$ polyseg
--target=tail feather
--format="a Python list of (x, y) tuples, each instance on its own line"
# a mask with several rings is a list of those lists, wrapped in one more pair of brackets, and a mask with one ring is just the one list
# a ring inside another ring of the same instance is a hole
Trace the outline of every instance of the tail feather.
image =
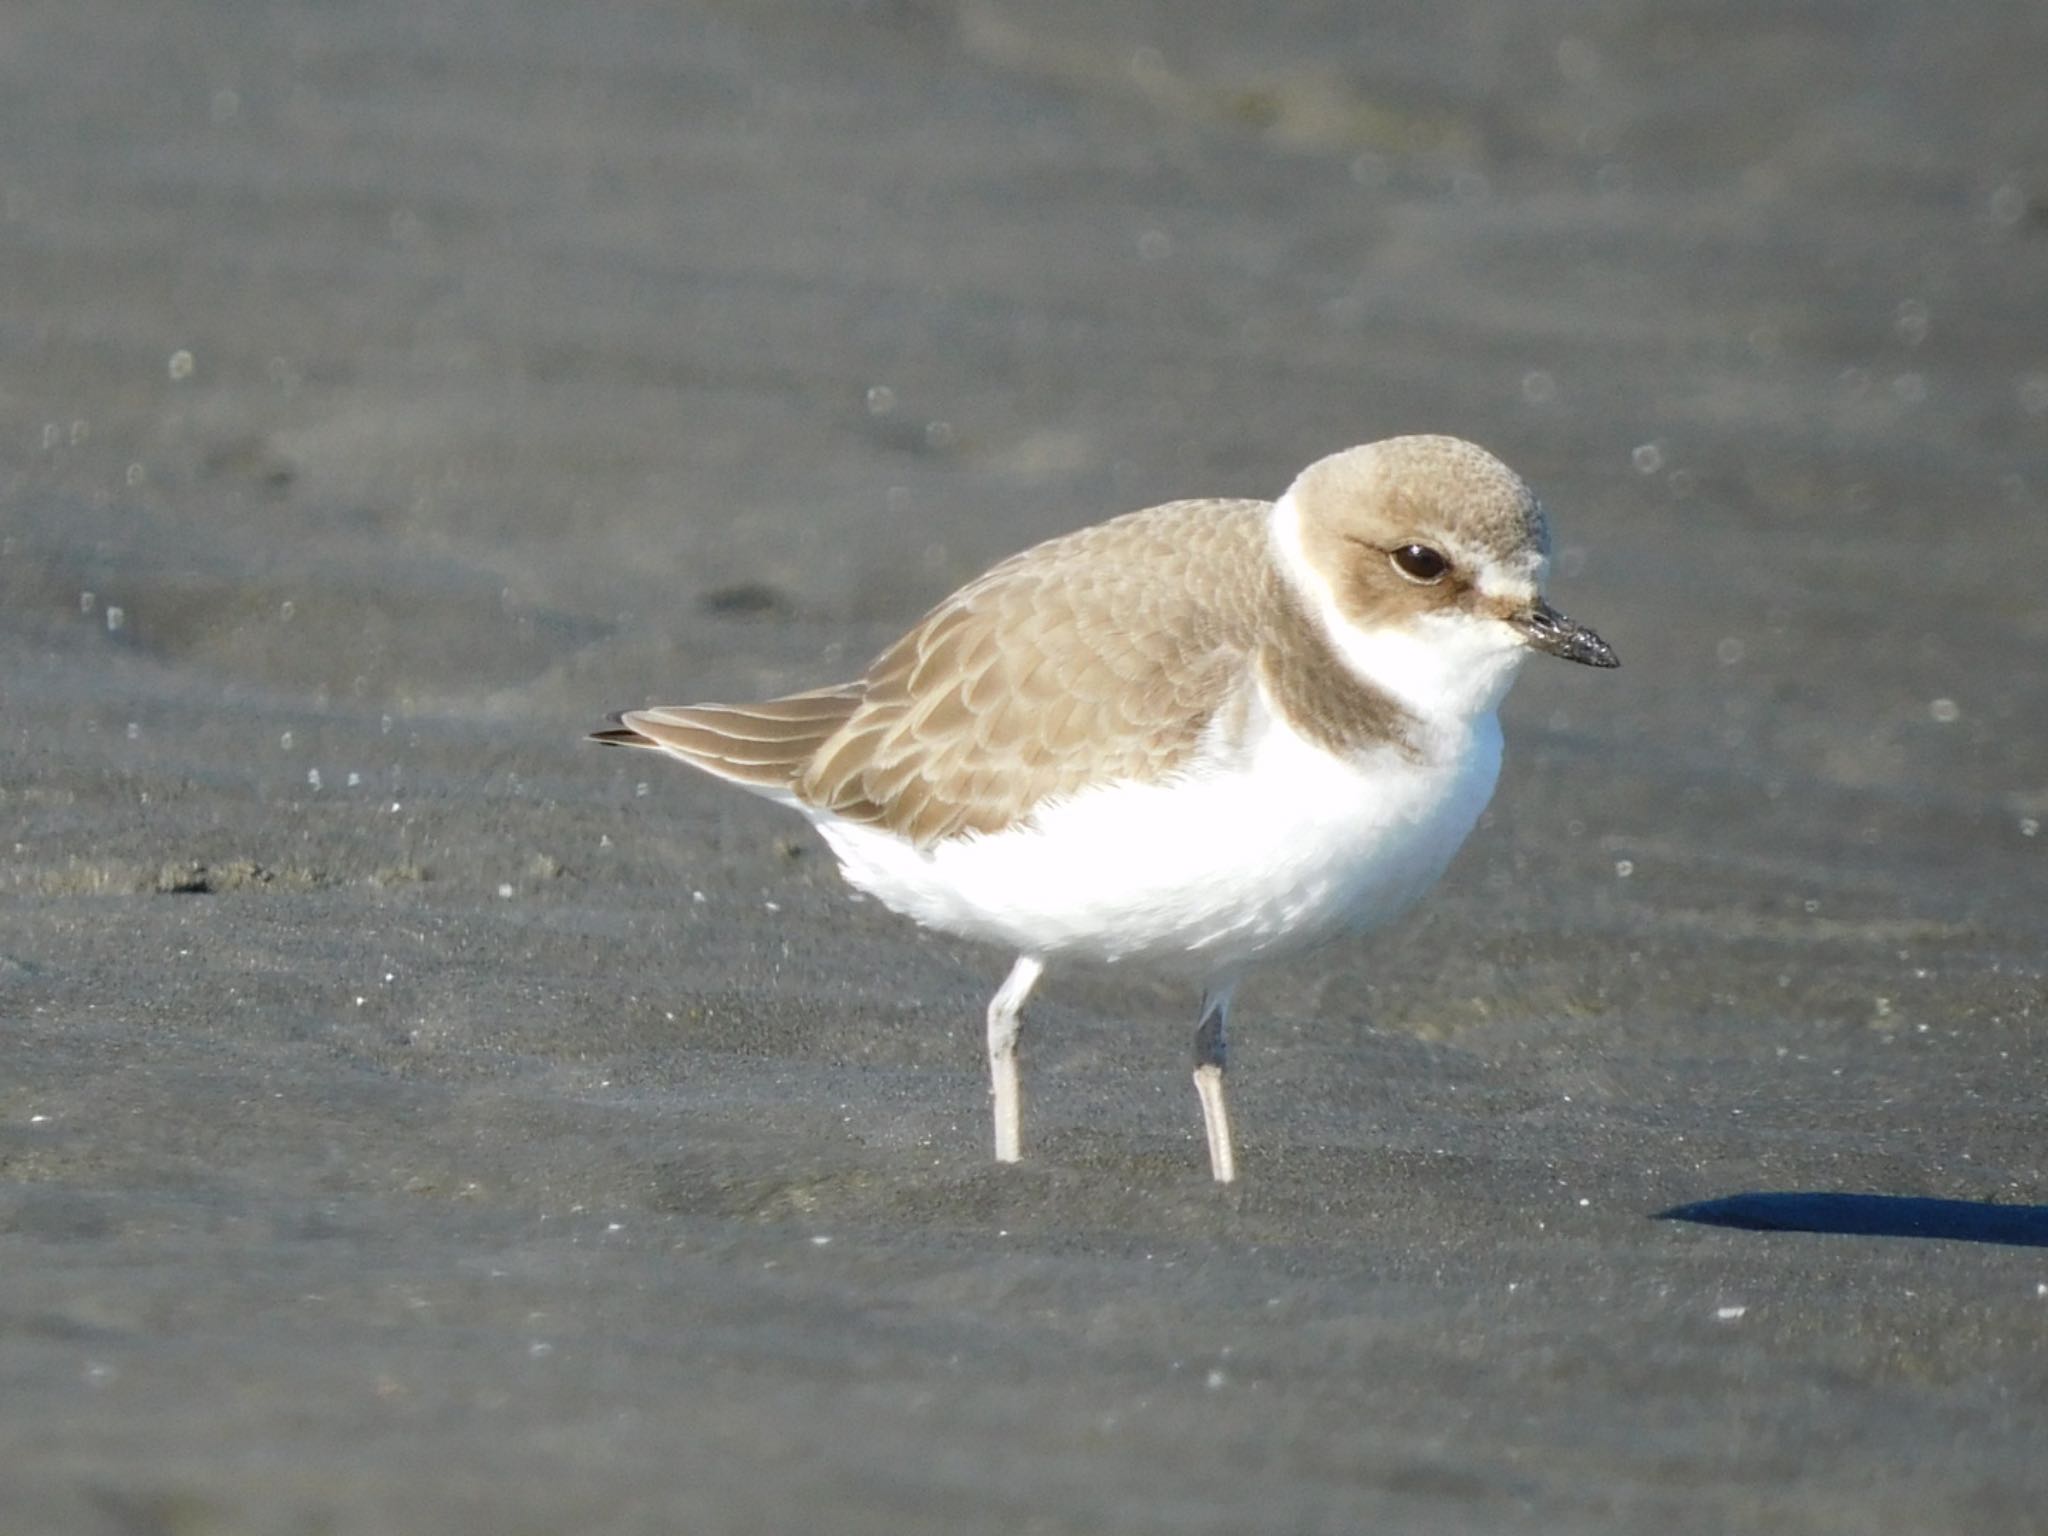
[(860, 705), (863, 689), (857, 683), (742, 705), (665, 706), (612, 714), (615, 728), (591, 733), (593, 742), (661, 750), (715, 776), (749, 787), (774, 793), (790, 793), (821, 746), (844, 725)]

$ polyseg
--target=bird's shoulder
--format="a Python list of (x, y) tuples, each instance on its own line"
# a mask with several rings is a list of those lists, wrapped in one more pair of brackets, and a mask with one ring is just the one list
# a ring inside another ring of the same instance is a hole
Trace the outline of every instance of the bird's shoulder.
[(797, 786), (803, 801), (843, 819), (878, 825), (923, 845), (1015, 825), (1045, 801), (1102, 783), (1163, 778), (1187, 763), (1211, 722), (1244, 686), (1270, 567), (1267, 503), (1235, 499), (1171, 502), (1075, 531), (1009, 557), (941, 602), (866, 670), (857, 709), (815, 755)]

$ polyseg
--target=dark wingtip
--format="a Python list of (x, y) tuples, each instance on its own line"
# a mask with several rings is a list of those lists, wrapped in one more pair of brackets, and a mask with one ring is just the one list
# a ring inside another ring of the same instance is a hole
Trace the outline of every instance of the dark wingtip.
[(624, 724), (624, 711), (614, 711), (606, 715), (613, 728), (589, 733), (585, 739), (599, 744), (616, 745), (652, 745), (648, 737)]

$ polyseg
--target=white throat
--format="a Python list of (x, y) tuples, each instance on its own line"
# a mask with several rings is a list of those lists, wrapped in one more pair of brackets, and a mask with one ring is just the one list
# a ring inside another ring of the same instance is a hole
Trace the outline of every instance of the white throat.
[(1272, 537), (1282, 571), (1304, 597), (1343, 660), (1361, 680), (1389, 694), (1429, 724), (1455, 732), (1494, 714), (1528, 652), (1523, 640), (1506, 621), (1457, 613), (1430, 614), (1401, 624), (1364, 628), (1342, 614), (1328, 581), (1310, 565), (1301, 542), (1298, 509), (1290, 492), (1276, 503), (1271, 514)]

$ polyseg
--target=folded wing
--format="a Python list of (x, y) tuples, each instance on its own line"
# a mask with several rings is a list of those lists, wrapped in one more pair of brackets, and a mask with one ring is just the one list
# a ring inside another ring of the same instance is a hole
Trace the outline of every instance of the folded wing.
[(1256, 634), (1256, 602), (1267, 571), (1264, 502), (1204, 501), (1167, 504), (1066, 535), (1006, 560), (940, 604), (853, 683), (757, 704), (692, 706), (628, 712), (597, 740), (661, 748), (716, 775), (847, 820), (886, 828), (924, 847), (961, 835), (996, 832), (1025, 818), (1041, 803), (1108, 781), (1160, 779), (1185, 767), (1211, 723), (1242, 691)]

